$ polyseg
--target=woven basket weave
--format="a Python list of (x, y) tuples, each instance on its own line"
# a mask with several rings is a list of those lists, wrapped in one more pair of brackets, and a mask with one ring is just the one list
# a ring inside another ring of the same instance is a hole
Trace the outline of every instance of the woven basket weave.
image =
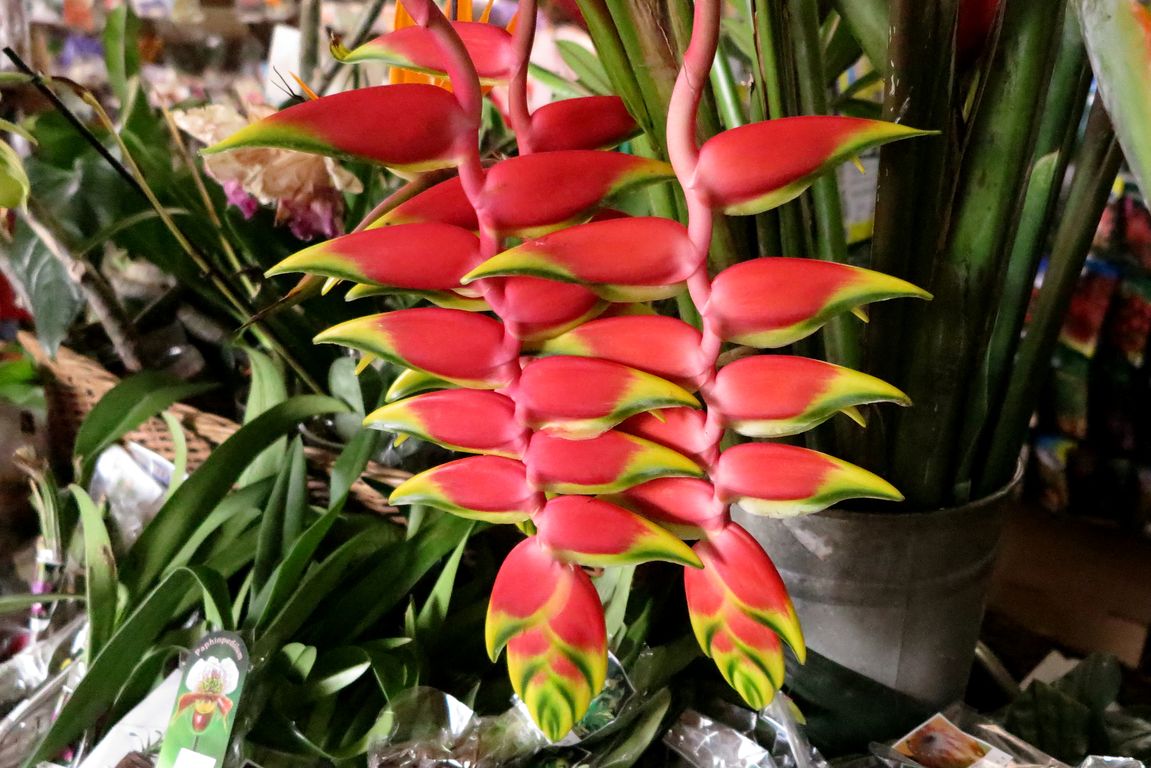
[[(70, 461), (78, 427), (98, 401), (121, 380), (94, 360), (63, 347), (52, 358), (33, 335), (22, 332), (17, 339), (33, 358), (43, 374), (48, 411), (48, 433), (55, 460)], [(177, 404), (168, 409), (184, 429), (187, 451), (187, 468), (190, 473), (201, 465), (215, 448), (238, 430), (240, 425), (233, 421), (183, 404)], [(386, 497), (362, 479), (367, 478), (384, 485), (395, 487), (409, 477), (410, 473), (370, 461), (362, 476), (352, 485), (349, 502), (377, 514), (395, 517), (397, 510), (387, 504)], [(163, 420), (152, 418), (125, 436), (124, 440), (137, 443), (171, 461), (176, 453), (172, 436)], [(304, 449), (309, 467), (309, 488), (314, 502), (327, 503), (328, 473), (337, 456), (327, 449), (309, 446)]]

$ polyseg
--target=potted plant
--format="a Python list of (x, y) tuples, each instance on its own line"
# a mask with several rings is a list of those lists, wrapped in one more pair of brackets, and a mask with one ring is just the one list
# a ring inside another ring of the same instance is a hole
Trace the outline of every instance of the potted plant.
[[(848, 318), (831, 323), (811, 353), (878, 376), (906, 392), (914, 408), (866, 410), (866, 431), (843, 420), (809, 434), (808, 441), (882, 474), (908, 498), (899, 507), (852, 505), (829, 513), (783, 521), (741, 517), (765, 545), (790, 586), (813, 649), (935, 706), (962, 695), (975, 644), (1006, 495), (1014, 484), (1030, 417), (1075, 282), (1121, 158), (1107, 114), (1097, 102), (1080, 131), (1091, 74), (1075, 9), (1082, 4), (1089, 38), (1101, 19), (1114, 19), (1104, 50), (1130, 81), (1117, 103), (1144, 105), (1135, 83), (1146, 76), (1144, 40), (1136, 33), (1147, 10), (1134, 3), (945, 2), (931, 5), (897, 2), (783, 2), (764, 0), (730, 5), (726, 39), (710, 79), (712, 106), (702, 121), (705, 133), (763, 117), (835, 113), (870, 115), (938, 133), (882, 147), (871, 170), (878, 179), (870, 238), (849, 248), (836, 178), (824, 177), (807, 196), (756, 218), (754, 232), (728, 221), (717, 226), (717, 246), (727, 241), (741, 257), (783, 253), (861, 264), (907, 280), (933, 294), (933, 302), (890, 302), (876, 306), (866, 328)], [(668, 107), (673, 65), (685, 40), (686, 11), (677, 4), (638, 4), (590, 0), (580, 4), (613, 85), (636, 114), (660, 115)], [(1024, 316), (1041, 256), (1051, 254), (1025, 335)], [(881, 105), (859, 97), (882, 83)], [(742, 94), (725, 63), (752, 86)], [(660, 134), (655, 125), (647, 134), (660, 154)]]

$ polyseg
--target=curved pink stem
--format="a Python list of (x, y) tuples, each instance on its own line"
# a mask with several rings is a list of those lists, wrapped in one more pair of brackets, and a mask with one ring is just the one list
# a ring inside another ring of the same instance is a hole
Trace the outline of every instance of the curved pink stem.
[(531, 133), (531, 115), (528, 105), (527, 92), (530, 58), (534, 40), (537, 14), (535, 0), (520, 0), (518, 7), (518, 19), (514, 39), (515, 68), (509, 83), (509, 116), (520, 154), (524, 155), (533, 153)]
[(718, 46), (721, 6), (716, 0), (696, 0), (691, 38), (670, 99), (667, 126), (668, 155), (677, 175), (690, 197), (689, 187), (700, 155), (696, 139), (698, 110)]

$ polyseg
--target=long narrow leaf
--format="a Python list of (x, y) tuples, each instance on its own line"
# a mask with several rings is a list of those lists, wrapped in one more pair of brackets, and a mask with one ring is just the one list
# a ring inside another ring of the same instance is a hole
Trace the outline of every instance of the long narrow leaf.
[(96, 658), (112, 634), (116, 618), (117, 600), (117, 586), (116, 565), (111, 544), (101, 511), (86, 492), (78, 486), (72, 485), (69, 489), (78, 506), (83, 533), (85, 560), (85, 575), (89, 629), (87, 653), (89, 659)]
[(274, 407), (241, 429), (218, 448), (161, 508), (130, 551), (122, 571), (122, 578), (132, 594), (141, 594), (180, 547), (206, 509), (212, 509), (226, 494), (253, 456), (304, 419), (318, 414), (345, 412), (348, 407), (339, 401), (323, 396), (309, 395), (295, 397)]
[(229, 629), (227, 589), (219, 575), (202, 568), (183, 568), (171, 574), (141, 602), (139, 606), (120, 626), (102, 651), (92, 662), (89, 669), (35, 750), (23, 763), (24, 768), (29, 768), (52, 758), (70, 745), (87, 729), (105, 715), (137, 664), (149, 650), (162, 630), (174, 620), (173, 609), (191, 592), (198, 592), (210, 622), (219, 628)]
[(147, 370), (123, 380), (101, 398), (81, 424), (76, 436), (75, 455), (81, 463), (81, 485), (87, 485), (100, 452), (151, 417), (155, 416), (175, 403), (211, 389), (213, 385), (182, 382), (167, 374)]

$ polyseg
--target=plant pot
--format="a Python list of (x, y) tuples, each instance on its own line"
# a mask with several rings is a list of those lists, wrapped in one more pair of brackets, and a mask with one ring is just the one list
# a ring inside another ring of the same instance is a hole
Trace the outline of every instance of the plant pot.
[(755, 517), (736, 509), (735, 516), (764, 546), (790, 590), (809, 647), (833, 661), (938, 709), (963, 697), (974, 655), (999, 539), (1007, 510), (1017, 495), (1022, 474), (1018, 473), (1012, 482), (997, 493), (963, 506), (924, 513), (872, 513), (835, 510), (784, 520)]

